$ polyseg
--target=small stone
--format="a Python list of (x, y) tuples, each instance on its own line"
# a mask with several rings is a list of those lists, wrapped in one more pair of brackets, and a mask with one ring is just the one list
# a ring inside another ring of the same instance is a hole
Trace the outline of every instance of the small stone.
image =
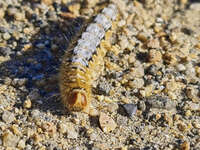
[(188, 103), (184, 108), (184, 109), (188, 109), (192, 111), (200, 111), (200, 104), (198, 103), (188, 102)]
[(18, 9), (13, 7), (11, 7), (7, 9), (7, 14), (10, 16), (14, 16), (18, 11)]
[(109, 105), (108, 103), (107, 110), (112, 113), (116, 111), (118, 108), (118, 104), (116, 103), (110, 103)]
[(39, 99), (40, 97), (39, 90), (38, 89), (35, 89), (31, 90), (31, 91), (27, 97), (29, 98), (26, 98), (32, 100), (30, 101), (35, 101)]
[(98, 116), (99, 115), (99, 111), (98, 110), (94, 108), (90, 108), (89, 113), (90, 116)]
[(184, 132), (185, 131), (187, 130), (187, 126), (182, 122), (181, 122), (179, 123), (178, 124), (178, 128), (179, 130)]
[(144, 33), (140, 32), (141, 33), (137, 34), (137, 39), (143, 42), (146, 42), (148, 39), (146, 35)]
[(59, 126), (59, 132), (63, 134), (67, 132), (67, 124), (64, 123), (60, 123)]
[(91, 0), (93, 1), (89, 0), (86, 0), (86, 1), (88, 5), (88, 7), (93, 7), (97, 4), (98, 0)]
[(14, 123), (11, 127), (12, 131), (15, 135), (20, 135), (21, 133), (19, 129), (19, 126), (15, 124)]
[(31, 114), (32, 118), (37, 120), (38, 119), (40, 118), (40, 111), (36, 109), (34, 110), (32, 110)]
[(3, 146), (8, 147), (16, 147), (19, 139), (20, 138), (14, 135), (9, 131), (7, 131), (3, 133), (2, 138), (3, 142)]
[(152, 48), (149, 52), (148, 58), (149, 60), (149, 62), (153, 63), (160, 62), (162, 59), (162, 55), (160, 51), (153, 49)]
[(79, 15), (80, 7), (81, 7), (79, 3), (74, 3), (72, 4), (68, 7), (69, 11), (73, 13), (75, 16), (79, 16), (80, 14)]
[(67, 129), (66, 127), (67, 133), (67, 138), (73, 139), (77, 139), (78, 135), (78, 134), (75, 129), (73, 124), (71, 123), (67, 123), (66, 126), (67, 124)]
[(107, 115), (105, 113), (101, 112), (99, 117), (99, 121), (101, 129), (104, 131), (102, 132), (108, 133), (114, 130), (117, 126), (117, 125), (113, 119)]
[(3, 34), (3, 39), (6, 40), (10, 39), (11, 37), (11, 35), (7, 32)]
[(196, 121), (192, 123), (193, 125), (196, 129), (200, 129), (200, 123), (197, 121)]
[(199, 100), (198, 93), (199, 91), (193, 87), (188, 87), (186, 90), (186, 94), (188, 98), (189, 98), (194, 102), (198, 102)]
[(56, 136), (56, 126), (51, 122), (46, 122), (42, 124), (42, 129), (50, 135), (51, 137)]
[(186, 115), (187, 117), (192, 116), (192, 112), (189, 110), (188, 109), (185, 113), (185, 117)]
[(47, 5), (51, 5), (53, 2), (53, 0), (42, 0), (42, 4), (43, 3)]
[(121, 20), (118, 22), (118, 26), (121, 27), (125, 25), (126, 23), (126, 21), (125, 20)]
[(8, 124), (14, 121), (15, 119), (15, 118), (14, 114), (8, 111), (4, 111), (3, 115), (2, 116), (2, 120)]
[(0, 57), (1, 55), (4, 56), (8, 56), (12, 53), (10, 48), (8, 47), (0, 47)]
[(184, 5), (188, 3), (188, 0), (180, 0), (180, 3)]
[(109, 95), (110, 89), (110, 85), (106, 82), (100, 82), (97, 86), (98, 90), (98, 94), (100, 94), (101, 96), (101, 94), (105, 95)]
[(166, 64), (167, 63), (168, 65), (172, 65), (176, 63), (177, 61), (176, 57), (171, 53), (165, 53), (163, 56), (163, 58)]
[(40, 49), (41, 49), (45, 48), (45, 44), (43, 43), (39, 43), (35, 46)]
[(24, 108), (31, 108), (32, 104), (30, 99), (26, 99), (28, 100), (25, 100), (23, 104)]
[(43, 137), (37, 133), (34, 133), (33, 138), (35, 143), (40, 143), (43, 139)]
[(26, 145), (25, 141), (26, 142), (24, 139), (21, 139), (18, 143), (17, 147), (21, 149), (24, 149)]
[(190, 150), (190, 143), (186, 141), (184, 142), (180, 145), (181, 150)]
[(152, 39), (147, 42), (147, 46), (148, 48), (159, 49), (160, 48), (160, 44), (158, 39)]
[(16, 12), (14, 16), (15, 20), (19, 21), (23, 21), (25, 18), (25, 14), (20, 12), (17, 12), (17, 14)]
[(149, 97), (147, 101), (148, 103), (151, 107), (152, 108), (162, 109), (171, 110), (176, 109), (176, 103), (167, 97), (163, 96), (153, 96)]
[(2, 9), (0, 9), (0, 19), (3, 19), (5, 14), (5, 11)]
[(179, 64), (176, 66), (178, 71), (185, 71), (186, 69), (186, 68), (183, 64)]
[(134, 104), (124, 104), (123, 106), (125, 110), (129, 117), (132, 117), (136, 114), (137, 110), (137, 106)]
[(144, 80), (140, 78), (136, 78), (132, 81), (129, 81), (128, 83), (129, 87), (133, 89), (134, 88), (138, 88), (136, 89), (141, 88), (144, 86)]

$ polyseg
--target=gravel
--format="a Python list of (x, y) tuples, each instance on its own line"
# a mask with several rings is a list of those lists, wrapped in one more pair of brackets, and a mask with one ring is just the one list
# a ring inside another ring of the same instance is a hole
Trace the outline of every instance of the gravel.
[[(92, 107), (90, 115), (79, 112), (68, 112), (61, 103), (58, 82), (59, 67), (64, 53), (71, 44), (77, 42), (77, 36), (80, 29), (77, 25), (83, 26), (89, 22), (103, 9), (107, 2), (100, 0), (73, 1), (69, 0), (42, 0), (38, 1), (32, 0), (27, 1), (17, 0), (0, 0), (0, 149), (24, 149), (28, 150), (37, 149), (41, 150), (48, 149), (55, 149), (59, 150), (66, 149), (120, 149), (124, 150), (133, 149), (139, 149), (144, 150), (148, 149), (165, 150), (173, 149), (190, 150), (200, 149), (200, 123), (200, 94), (200, 34), (199, 30), (200, 6), (198, 2), (193, 0), (152, 1), (146, 0), (139, 1), (123, 0), (112, 0), (119, 8), (120, 15), (118, 21), (114, 25), (116, 31), (111, 34), (110, 45), (103, 62), (104, 68), (100, 77), (92, 83)], [(96, 30), (95, 25), (85, 29)], [(105, 34), (99, 31), (98, 36)], [(125, 106), (127, 114), (121, 106)]]

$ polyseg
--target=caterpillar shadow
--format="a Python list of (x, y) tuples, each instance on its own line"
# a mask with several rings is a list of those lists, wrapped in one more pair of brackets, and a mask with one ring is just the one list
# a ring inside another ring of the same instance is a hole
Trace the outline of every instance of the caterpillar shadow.
[[(28, 98), (31, 100), (32, 104), (31, 110), (37, 108), (45, 112), (49, 111), (53, 114), (59, 115), (66, 114), (62, 105), (60, 102), (60, 98), (58, 82), (58, 78), (59, 66), (61, 62), (64, 53), (73, 37), (80, 29), (83, 23), (83, 18), (67, 18), (59, 20), (53, 21), (49, 21), (47, 25), (39, 30), (38, 33), (33, 36), (30, 41), (32, 46), (24, 52), (22, 52), (22, 48), (23, 48), (22, 43), (18, 43), (21, 47), (18, 47), (19, 51), (11, 54), (9, 60), (0, 64), (0, 80), (2, 84), (6, 84), (7, 80), (11, 81), (9, 86), (13, 86), (17, 91), (17, 96), (15, 104), (15, 107), (19, 108), (23, 107), (24, 101)], [(20, 84), (23, 80), (24, 84)]]

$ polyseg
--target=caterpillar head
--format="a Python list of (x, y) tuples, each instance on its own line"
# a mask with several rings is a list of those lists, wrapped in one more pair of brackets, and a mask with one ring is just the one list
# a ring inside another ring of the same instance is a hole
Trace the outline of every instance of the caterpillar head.
[(68, 105), (69, 109), (77, 111), (82, 111), (87, 113), (88, 109), (88, 97), (85, 91), (80, 89), (73, 89), (70, 93), (68, 97)]

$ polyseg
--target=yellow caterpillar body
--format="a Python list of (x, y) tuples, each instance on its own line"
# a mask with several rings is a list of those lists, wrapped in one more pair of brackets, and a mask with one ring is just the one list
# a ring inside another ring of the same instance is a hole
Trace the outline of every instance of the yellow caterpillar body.
[(103, 57), (105, 56), (107, 48), (109, 48), (109, 45), (103, 38), (107, 39), (110, 35), (111, 31), (107, 31), (112, 27), (112, 23), (116, 20), (117, 16), (117, 8), (113, 3), (107, 6), (109, 7), (104, 8), (102, 12), (95, 17), (94, 23), (89, 24), (89, 25), (86, 29), (86, 31), (82, 33), (81, 38), (77, 42), (76, 46), (72, 48), (67, 50), (63, 58), (62, 63), (60, 68), (59, 83), (62, 101), (64, 105), (68, 110), (81, 111), (89, 113), (91, 100), (91, 85), (94, 80), (96, 80), (101, 71), (103, 63)]

